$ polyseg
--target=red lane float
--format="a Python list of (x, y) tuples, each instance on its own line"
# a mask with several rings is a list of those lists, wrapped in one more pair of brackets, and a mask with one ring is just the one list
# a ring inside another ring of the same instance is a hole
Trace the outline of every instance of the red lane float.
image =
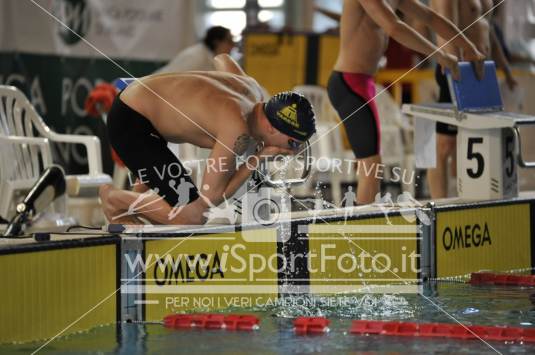
[(294, 330), (297, 335), (318, 334), (323, 334), (329, 331), (328, 325), (331, 324), (329, 320), (323, 317), (299, 317), (294, 320)]
[(509, 341), (535, 342), (535, 328), (506, 327), (494, 326), (464, 326), (457, 324), (431, 323), (396, 322), (378, 321), (354, 320), (350, 332), (353, 334), (373, 334), (393, 336), (430, 337), (439, 337), (461, 339), (478, 339), (478, 337), (484, 340)]
[(471, 273), (471, 277), (469, 283), (472, 285), (495, 285), (518, 286), (535, 286), (535, 275), (523, 275), (503, 274), (499, 274), (484, 272), (478, 272), (476, 273)]
[(255, 330), (259, 328), (259, 319), (253, 315), (235, 315), (231, 314), (227, 315), (223, 314), (174, 314), (164, 317), (164, 326), (169, 328), (180, 329), (190, 329), (194, 328), (203, 329), (219, 329), (243, 331)]

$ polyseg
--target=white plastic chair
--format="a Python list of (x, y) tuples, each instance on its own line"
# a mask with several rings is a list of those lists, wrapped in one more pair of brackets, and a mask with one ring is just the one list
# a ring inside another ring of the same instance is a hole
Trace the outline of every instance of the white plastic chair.
[(16, 193), (30, 189), (45, 168), (52, 164), (52, 156), (50, 142), (56, 142), (82, 144), (86, 147), (89, 171), (87, 175), (73, 175), (67, 176), (67, 188), (69, 196), (78, 195), (82, 190), (95, 189), (103, 183), (111, 183), (111, 178), (102, 172), (100, 141), (98, 137), (92, 136), (58, 134), (48, 127), (22, 92), (15, 87), (0, 85), (0, 197), (0, 215), (5, 218), (10, 218), (10, 208)]

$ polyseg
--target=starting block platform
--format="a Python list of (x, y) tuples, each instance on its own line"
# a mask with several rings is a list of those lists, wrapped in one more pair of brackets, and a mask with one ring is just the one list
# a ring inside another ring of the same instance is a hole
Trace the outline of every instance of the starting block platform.
[(402, 107), (402, 113), (409, 115), (424, 118), (468, 129), (477, 130), (504, 128), (515, 128), (522, 125), (528, 125), (535, 124), (535, 117), (528, 115), (498, 111), (496, 112), (468, 112), (460, 111), (455, 105), (446, 103), (435, 103), (433, 104), (425, 104), (421, 105), (405, 104)]
[(535, 116), (504, 112), (494, 62), (488, 60), (484, 65), (485, 70), (483, 80), (477, 79), (471, 64), (467, 62), (459, 63), (461, 78), (457, 81), (448, 73), (450, 92), (454, 102), (450, 104), (445, 103), (420, 105), (406, 104), (402, 106), (402, 113), (415, 117), (453, 125), (459, 128), (457, 139), (457, 188), (460, 198), (480, 200), (514, 197), (518, 195), (518, 166), (525, 168), (535, 168), (535, 162), (526, 161), (523, 156), (520, 130), (520, 126), (535, 125)]

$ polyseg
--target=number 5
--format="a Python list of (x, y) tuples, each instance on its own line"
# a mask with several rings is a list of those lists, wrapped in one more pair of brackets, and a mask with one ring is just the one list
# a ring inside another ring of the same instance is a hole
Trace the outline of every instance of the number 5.
[(508, 166), (506, 168), (506, 174), (508, 178), (512, 177), (514, 173), (515, 169), (515, 161), (513, 153), (514, 153), (514, 143), (513, 136), (507, 136), (505, 142), (505, 153), (506, 161)]
[(468, 140), (468, 144), (467, 159), (470, 160), (476, 159), (477, 163), (477, 168), (474, 172), (474, 169), (466, 169), (468, 176), (474, 179), (481, 177), (484, 171), (484, 167), (485, 163), (482, 154), (473, 151), (474, 145), (483, 143), (483, 137), (469, 137)]

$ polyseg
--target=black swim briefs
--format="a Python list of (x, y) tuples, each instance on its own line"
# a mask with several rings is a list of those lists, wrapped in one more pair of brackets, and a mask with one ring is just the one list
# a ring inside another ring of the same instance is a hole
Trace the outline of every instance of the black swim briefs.
[(375, 92), (375, 83), (372, 76), (366, 74), (350, 73), (345, 73), (333, 71), (330, 77), (327, 89), (330, 101), (342, 120), (345, 127), (350, 144), (355, 155), (359, 159), (363, 159), (380, 154), (380, 145), (381, 141), (380, 128), (380, 123), (377, 108), (374, 100)]
[(120, 94), (116, 97), (107, 118), (107, 124), (110, 143), (118, 155), (133, 175), (134, 179), (138, 179), (163, 197), (172, 207), (186, 204), (193, 201), (199, 197), (198, 191), (183, 165), (169, 149), (166, 141), (147, 118), (137, 112), (121, 101)]

